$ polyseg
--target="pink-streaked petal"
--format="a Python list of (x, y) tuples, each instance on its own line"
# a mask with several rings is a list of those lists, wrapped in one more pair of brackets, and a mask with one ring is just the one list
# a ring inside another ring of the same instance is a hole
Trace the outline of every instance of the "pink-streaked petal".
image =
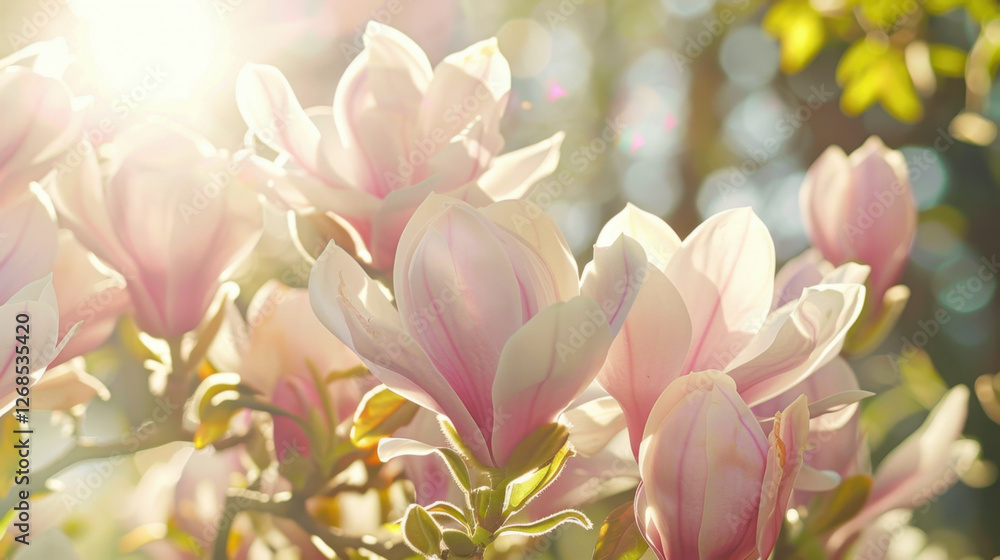
[(555, 222), (537, 206), (529, 202), (512, 200), (496, 202), (480, 211), (510, 235), (502, 237), (520, 282), (524, 285), (524, 290), (535, 302), (532, 307), (535, 311), (557, 301), (566, 301), (580, 294), (579, 275), (576, 261), (564, 237)]
[(967, 469), (979, 451), (976, 443), (959, 440), (968, 412), (969, 389), (961, 384), (951, 389), (934, 408), (923, 424), (887, 456), (876, 470), (869, 499), (862, 511), (829, 537), (831, 546), (838, 547), (885, 512), (898, 508), (915, 508), (943, 492), (941, 484), (952, 485), (958, 478), (955, 474)]
[(626, 422), (624, 413), (613, 397), (601, 397), (570, 409), (563, 413), (561, 419), (571, 428), (570, 441), (577, 453), (584, 457), (590, 457), (602, 451), (616, 435), (626, 428)]
[(634, 240), (623, 235), (613, 244), (606, 247), (594, 246), (594, 260), (585, 267), (581, 285), (581, 294), (589, 297), (597, 303), (606, 315), (612, 331), (612, 335), (616, 336), (624, 323), (645, 279), (651, 274), (660, 274), (648, 262), (641, 246)]
[(864, 287), (857, 284), (828, 284), (806, 289), (800, 299), (774, 312), (744, 350), (732, 362), (726, 371), (734, 378), (744, 399), (753, 407), (787, 390), (808, 376), (839, 353), (847, 333), (859, 315), (864, 301)]
[(75, 324), (80, 323), (79, 328), (52, 364), (57, 365), (71, 358), (85, 354), (101, 345), (111, 336), (119, 316), (128, 309), (130, 302), (124, 278), (101, 263), (77, 241), (69, 230), (59, 230), (59, 248), (53, 271), (53, 284), (57, 296), (60, 315), (60, 337), (64, 337)]
[(316, 315), (324, 325), (357, 354), (377, 378), (394, 391), (419, 405), (446, 416), (450, 419), (465, 441), (476, 453), (479, 460), (492, 464), (486, 443), (479, 428), (453, 388), (435, 367), (417, 342), (404, 329), (398, 313), (381, 289), (344, 250), (331, 243), (316, 261), (309, 280), (310, 301)]
[(820, 250), (826, 259), (840, 265), (851, 258), (850, 248), (842, 241), (844, 237), (843, 226), (849, 218), (846, 208), (852, 181), (850, 163), (846, 154), (839, 146), (830, 146), (817, 159), (809, 169), (800, 191), (800, 206), (802, 210), (804, 224), (814, 247)]
[(426, 55), (409, 37), (393, 28), (376, 22), (369, 22), (364, 35), (365, 46), (368, 52), (368, 66), (367, 70), (372, 93), (380, 108), (405, 115), (415, 121), (421, 102), (428, 87), (433, 73)]
[(803, 455), (809, 433), (809, 416), (806, 396), (801, 396), (780, 414), (776, 421), (770, 437), (766, 468), (762, 485), (757, 525), (757, 550), (762, 558), (769, 558), (776, 542), (783, 523), (796, 478), (803, 464)]
[(595, 244), (597, 246), (606, 246), (615, 242), (619, 236), (623, 234), (637, 241), (643, 248), (649, 261), (661, 271), (666, 271), (667, 264), (682, 244), (681, 240), (671, 227), (658, 217), (642, 210), (628, 202), (623, 210), (610, 219), (602, 229)]
[(489, 168), (479, 179), (480, 187), (495, 200), (517, 198), (523, 198), (542, 179), (554, 172), (559, 163), (561, 146), (566, 134), (562, 132), (558, 132), (548, 139), (526, 147), (496, 157)]
[(765, 226), (749, 207), (714, 214), (692, 232), (675, 253), (667, 266), (666, 273), (683, 297), (692, 322), (692, 345), (684, 367), (687, 372), (711, 369), (723, 369), (764, 321), (770, 307), (773, 291), (775, 252), (773, 242)]
[(317, 172), (317, 159), (320, 140), (319, 131), (303, 110), (285, 76), (276, 67), (257, 64), (247, 64), (240, 72), (236, 80), (237, 104), (241, 114), (253, 133), (266, 145), (279, 152), (288, 154), (298, 166), (311, 172)]
[(499, 464), (504, 464), (518, 444), (535, 429), (554, 420), (594, 380), (605, 358), (612, 336), (603, 313), (594, 301), (584, 297), (578, 297), (564, 303), (556, 303), (541, 311), (512, 336), (503, 349), (492, 390), (494, 407), (492, 444), (495, 457)]
[(683, 374), (682, 368), (691, 339), (691, 325), (683, 300), (675, 287), (658, 269), (649, 270), (623, 326), (614, 341), (598, 378), (602, 387), (619, 402), (625, 412), (633, 453), (637, 454), (649, 413), (660, 395), (673, 380)]
[[(424, 137), (439, 129), (449, 138), (459, 133), (477, 118), (489, 118), (495, 121), (500, 118), (510, 90), (511, 76), (509, 64), (500, 52), (496, 39), (489, 39), (475, 44), (459, 52), (449, 55), (436, 67), (426, 95), (426, 102), (420, 116), (419, 129)], [(496, 128), (495, 123), (488, 128)]]
[(821, 253), (815, 249), (809, 249), (800, 255), (790, 260), (780, 268), (775, 277), (775, 290), (771, 310), (776, 310), (786, 304), (799, 298), (805, 288), (821, 283), (825, 275), (833, 270), (832, 265), (824, 259)]

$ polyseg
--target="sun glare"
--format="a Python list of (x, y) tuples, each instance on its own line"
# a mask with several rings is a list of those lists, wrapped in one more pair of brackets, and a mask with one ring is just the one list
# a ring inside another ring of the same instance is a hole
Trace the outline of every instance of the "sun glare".
[(120, 92), (143, 89), (148, 97), (176, 99), (187, 97), (205, 76), (212, 65), (216, 43), (213, 26), (203, 4), (197, 0), (75, 0), (71, 5), (76, 13), (88, 22), (90, 45), (98, 70), (111, 87)]

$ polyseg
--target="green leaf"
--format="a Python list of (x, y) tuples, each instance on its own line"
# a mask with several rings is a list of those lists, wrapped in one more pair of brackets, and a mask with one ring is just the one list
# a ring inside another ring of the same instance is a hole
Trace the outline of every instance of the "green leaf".
[(551, 423), (539, 427), (530, 434), (516, 447), (507, 464), (506, 471), (508, 479), (512, 480), (548, 465), (567, 444), (569, 436), (569, 428), (559, 423)]
[(402, 524), (402, 532), (405, 543), (413, 550), (428, 557), (438, 556), (441, 552), (441, 543), (442, 533), (441, 529), (426, 510), (418, 505), (411, 505), (404, 516)]
[(592, 528), (592, 523), (583, 513), (573, 510), (566, 510), (534, 522), (522, 524), (513, 524), (505, 526), (496, 531), (495, 535), (498, 536), (506, 534), (517, 534), (533, 536), (543, 535), (552, 531), (559, 526), (568, 523), (574, 523), (588, 530)]
[(817, 535), (829, 532), (834, 530), (854, 517), (863, 507), (867, 501), (871, 490), (872, 479), (870, 475), (861, 474), (846, 478), (833, 490), (825, 496), (820, 509), (808, 519), (807, 530), (812, 534)]
[(443, 516), (456, 522), (468, 528), (471, 528), (467, 517), (464, 512), (460, 510), (457, 506), (447, 502), (439, 501), (427, 506), (427, 511), (433, 516)]
[(438, 451), (445, 461), (449, 469), (465, 494), (468, 495), (471, 490), (471, 479), (469, 471), (463, 459), (459, 453), (451, 449), (445, 448), (439, 448)]
[(230, 419), (243, 407), (238, 402), (255, 393), (253, 389), (241, 383), (241, 377), (235, 373), (215, 373), (204, 379), (197, 388), (192, 399), (196, 413), (193, 419), (198, 426), (193, 437), (193, 443), (197, 449), (204, 448), (221, 438), (228, 430)]
[(466, 533), (455, 530), (445, 530), (443, 533), (443, 540), (446, 547), (452, 555), (459, 557), (470, 557), (474, 555), (478, 547)]
[(630, 501), (612, 510), (608, 515), (600, 529), (594, 555), (592, 560), (639, 560), (649, 547), (644, 539), (636, 523), (634, 508), (634, 502)]
[(523, 507), (533, 498), (556, 480), (568, 460), (574, 454), (571, 445), (565, 445), (556, 455), (548, 465), (536, 471), (526, 478), (508, 485), (506, 497), (505, 515), (510, 515)]
[(376, 447), (381, 439), (391, 436), (396, 430), (408, 424), (419, 409), (417, 405), (394, 393), (384, 386), (380, 385), (366, 394), (363, 398), (356, 412), (350, 436), (353, 443), (361, 449), (372, 449)]

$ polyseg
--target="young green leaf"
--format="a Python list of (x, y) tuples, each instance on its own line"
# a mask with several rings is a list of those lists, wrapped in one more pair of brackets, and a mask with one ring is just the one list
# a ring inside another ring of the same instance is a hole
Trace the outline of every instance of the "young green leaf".
[(634, 508), (634, 503), (630, 501), (612, 510), (608, 515), (600, 529), (594, 555), (592, 560), (638, 560), (648, 550), (648, 545), (644, 539), (636, 523)]

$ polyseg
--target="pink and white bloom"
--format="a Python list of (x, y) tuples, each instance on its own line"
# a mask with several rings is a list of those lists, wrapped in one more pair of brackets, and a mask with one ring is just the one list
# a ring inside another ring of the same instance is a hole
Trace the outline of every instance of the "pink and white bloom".
[(0, 133), (0, 208), (28, 192), (31, 182), (39, 180), (51, 170), (53, 162), (80, 139), (89, 101), (74, 97), (60, 76), (65, 67), (66, 45), (61, 39), (32, 44), (0, 61), (0, 105), (4, 112), (4, 124)]
[(958, 481), (969, 469), (979, 453), (979, 446), (977, 442), (960, 438), (968, 414), (969, 388), (959, 385), (948, 391), (936, 405), (922, 425), (888, 455), (875, 470), (871, 492), (865, 506), (856, 516), (833, 532), (827, 540), (826, 548), (833, 558), (841, 558), (864, 531), (873, 525), (880, 516), (892, 510), (916, 508), (937, 497)]
[[(774, 244), (764, 224), (747, 208), (714, 214), (682, 241), (672, 229), (659, 218), (629, 205), (604, 227), (595, 246), (595, 259), (611, 250), (612, 241), (622, 236), (643, 247), (647, 263), (635, 303), (613, 345), (597, 380), (624, 409), (634, 453), (638, 454), (641, 434), (655, 402), (672, 381), (696, 371), (721, 370), (735, 381), (738, 394), (751, 407), (775, 397), (803, 380), (838, 354), (848, 330), (859, 315), (863, 302), (866, 267), (850, 264), (829, 273), (819, 284), (811, 286), (774, 311)], [(585, 275), (584, 292), (600, 284)]]
[(581, 296), (576, 263), (558, 227), (537, 206), (521, 201), (501, 201), (480, 209), (453, 198), (432, 195), (423, 203), (403, 232), (394, 266), (395, 307), (383, 291), (346, 252), (331, 243), (317, 261), (310, 279), (311, 302), (320, 320), (359, 355), (377, 378), (407, 399), (448, 417), (478, 460), (487, 465), (503, 467), (524, 437), (540, 426), (552, 422), (595, 378), (621, 317), (627, 313), (634, 298), (634, 290), (614, 291), (613, 285), (625, 286), (626, 275), (611, 280), (613, 271), (641, 267), (641, 261), (622, 266), (621, 259), (642, 260), (641, 248), (623, 238), (593, 272), (603, 281), (590, 297)]
[(262, 225), (262, 210), (256, 193), (242, 182), (240, 162), (213, 147), (205, 138), (168, 124), (150, 123), (123, 131), (116, 140), (122, 155), (105, 183), (92, 148), (88, 150), (81, 164), (59, 176), (51, 192), (62, 224), (72, 230), (80, 242), (124, 276), (139, 327), (155, 337), (177, 336), (197, 328), (222, 283), (250, 252), (258, 240)]
[[(318, 388), (311, 367), (323, 378), (332, 373), (346, 371), (361, 365), (361, 361), (317, 319), (311, 307), (308, 290), (288, 287), (273, 279), (262, 286), (250, 301), (245, 321), (234, 306), (230, 304), (226, 322), (210, 348), (209, 358), (217, 369), (239, 373), (243, 382), (261, 392), (264, 397), (288, 412), (305, 416), (310, 410), (323, 411), (321, 391), (327, 392), (337, 418), (324, 418), (327, 425), (333, 427), (343, 420), (352, 417), (365, 392), (374, 386), (374, 382), (357, 378), (343, 379)], [(279, 460), (292, 451), (302, 455), (310, 455), (309, 442), (302, 428), (290, 419), (275, 415), (274, 420), (274, 438)]]
[(800, 192), (800, 202), (806, 227), (813, 246), (819, 249), (825, 259), (837, 266), (853, 261), (869, 265), (871, 269), (869, 285), (873, 302), (877, 307), (881, 305), (882, 295), (900, 279), (916, 232), (917, 207), (908, 175), (907, 165), (901, 152), (888, 149), (878, 137), (873, 136), (849, 156), (838, 146), (830, 146), (810, 167)]
[(693, 373), (672, 382), (657, 401), (650, 415), (638, 454), (642, 484), (637, 493), (635, 506), (638, 526), (654, 552), (660, 560), (721, 560), (753, 558), (768, 558), (774, 547), (800, 467), (808, 433), (809, 415), (805, 397), (801, 397), (775, 416), (771, 433), (767, 435), (739, 394), (732, 378), (718, 371)]
[(500, 156), (504, 143), (499, 128), (511, 87), (510, 67), (491, 38), (445, 58), (434, 70), (420, 47), (398, 30), (372, 22), (364, 35), (365, 48), (349, 65), (336, 89), (332, 107), (303, 110), (284, 76), (273, 66), (247, 65), (237, 80), (237, 102), (250, 131), (264, 144), (281, 154), (275, 163), (254, 156), (262, 178), (273, 187), (271, 194), (287, 207), (299, 212), (316, 211), (336, 216), (354, 230), (376, 269), (390, 271), (400, 236), (409, 218), (429, 193), (445, 193), (475, 201), (481, 206), (492, 200), (518, 198), (555, 169), (563, 136), (561, 132), (542, 142)]

